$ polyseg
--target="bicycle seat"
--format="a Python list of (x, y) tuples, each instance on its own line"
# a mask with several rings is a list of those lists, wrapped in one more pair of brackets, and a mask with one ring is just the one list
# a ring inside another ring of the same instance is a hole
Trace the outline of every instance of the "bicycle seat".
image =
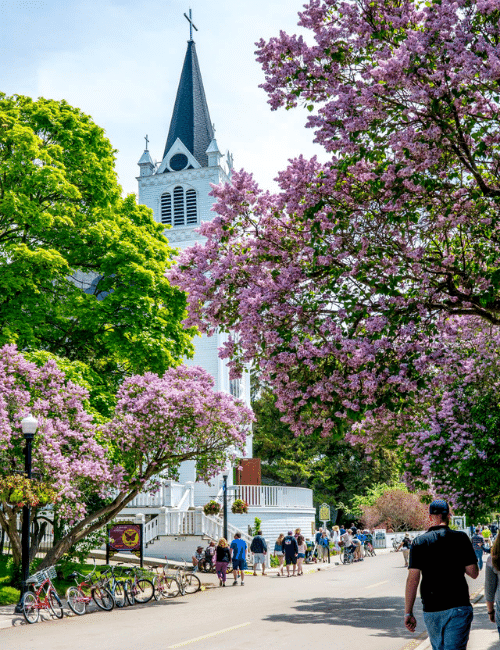
[(73, 579), (77, 578), (79, 574), (76, 572), (75, 572), (71, 573), (71, 574), (67, 576), (67, 579)]

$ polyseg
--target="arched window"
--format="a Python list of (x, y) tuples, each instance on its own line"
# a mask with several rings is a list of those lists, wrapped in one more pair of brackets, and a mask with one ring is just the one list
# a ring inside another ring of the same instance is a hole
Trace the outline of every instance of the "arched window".
[(196, 191), (192, 189), (185, 191), (182, 186), (176, 186), (173, 190), (173, 201), (171, 192), (164, 193), (161, 197), (160, 205), (161, 211), (161, 223), (172, 225), (175, 227), (179, 227), (198, 224), (197, 201)]

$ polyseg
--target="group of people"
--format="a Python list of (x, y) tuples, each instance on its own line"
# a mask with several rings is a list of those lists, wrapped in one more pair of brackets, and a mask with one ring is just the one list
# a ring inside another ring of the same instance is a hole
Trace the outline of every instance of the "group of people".
[[(224, 538), (220, 538), (217, 545), (212, 540), (204, 552), (202, 545), (198, 546), (196, 551), (192, 558), (193, 565), (195, 570), (199, 567), (201, 562), (207, 562), (214, 565), (219, 581), (219, 586), (225, 587), (228, 569), (230, 562), (232, 566), (234, 580), (233, 585), (238, 584), (238, 576), (241, 580), (241, 585), (244, 585), (244, 572), (246, 568), (247, 543), (241, 539), (241, 533), (237, 532), (231, 544)], [(259, 530), (259, 535), (263, 541), (265, 549), (264, 556), (267, 551), (267, 546)]]
[[(349, 530), (335, 525), (331, 531), (321, 528), (316, 532), (313, 539), (305, 538), (300, 528), (279, 535), (274, 544), (273, 555), (278, 558), (278, 576), (289, 576), (302, 576), (304, 562), (328, 562), (331, 547), (339, 553), (345, 548), (354, 553), (354, 561), (363, 561), (363, 546), (372, 543), (372, 535), (369, 530), (358, 531), (353, 524)], [(207, 548), (198, 547), (192, 559), (195, 569), (205, 562), (216, 569), (220, 586), (225, 586), (228, 565), (232, 563), (234, 585), (238, 585), (238, 579), (244, 586), (244, 571), (246, 567), (246, 558), (248, 549), (253, 555), (253, 575), (257, 575), (257, 570), (261, 569), (262, 575), (266, 575), (266, 558), (269, 548), (261, 530), (253, 537), (249, 550), (238, 532), (230, 544), (222, 537), (217, 544), (212, 540)]]

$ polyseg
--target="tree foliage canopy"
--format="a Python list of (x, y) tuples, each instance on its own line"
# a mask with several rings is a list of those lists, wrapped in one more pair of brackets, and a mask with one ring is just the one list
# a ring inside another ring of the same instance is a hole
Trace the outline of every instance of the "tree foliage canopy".
[[(214, 391), (214, 380), (202, 368), (181, 366), (170, 369), (161, 377), (153, 373), (128, 378), (120, 388), (113, 419), (98, 427), (83, 406), (88, 395), (85, 389), (68, 380), (51, 359), (40, 368), (29, 362), (12, 346), (3, 346), (0, 351), (0, 478), (22, 472), (24, 468), (24, 441), (20, 420), (30, 412), (39, 419), (39, 427), (33, 442), (33, 469), (37, 480), (49, 486), (57, 495), (54, 510), (55, 519), (62, 524), (62, 534), (43, 561), (44, 566), (53, 564), (75, 544), (101, 528), (142, 490), (155, 490), (162, 473), (174, 476), (182, 461), (196, 459), (199, 478), (206, 481), (223, 468), (229, 460), (243, 452), (246, 432), (252, 418), (251, 411), (226, 393)], [(19, 503), (7, 501), (9, 495), (1, 493), (0, 524), (9, 534), (15, 559), (19, 561), (21, 554), (21, 542), (18, 530)]]
[(137, 205), (133, 196), (122, 199), (114, 167), (114, 151), (104, 133), (89, 117), (65, 102), (19, 96), (10, 97), (0, 94), (0, 343), (15, 343), (21, 348), (42, 349), (68, 359), (86, 363), (102, 376), (119, 380), (125, 375), (149, 370), (162, 373), (192, 351), (189, 332), (180, 325), (185, 311), (185, 296), (171, 286), (163, 274), (173, 258), (161, 224), (155, 223), (149, 209)]
[(288, 425), (280, 420), (281, 415), (276, 406), (276, 398), (268, 391), (263, 391), (252, 405), (255, 416), (255, 422), (253, 426), (253, 444), (254, 454), (262, 460), (262, 474), (264, 478), (281, 483), (313, 489), (315, 502), (328, 502), (335, 508), (354, 513), (353, 503), (356, 496), (363, 495), (376, 483), (392, 483), (398, 476), (399, 460), (394, 452), (380, 447), (369, 456), (361, 444), (352, 445), (343, 440), (330, 436), (322, 437), (318, 435), (302, 436), (295, 436)]
[[(263, 65), (271, 108), (305, 106), (312, 112), (307, 122), (329, 157), (326, 163), (299, 157), (278, 175), (279, 191), (275, 195), (261, 190), (248, 172), (235, 173), (232, 184), (215, 188), (217, 218), (201, 227), (208, 241), (185, 252), (170, 277), (189, 292), (190, 322), (209, 332), (216, 328), (237, 332), (222, 351), (237, 375), (244, 363), (253, 362), (261, 377), (273, 387), (280, 412), (295, 433), (328, 435), (349, 432), (352, 423), (360, 423), (359, 433), (365, 432), (364, 419), (382, 412), (402, 413), (416, 402), (422, 407), (407, 436), (418, 457), (421, 438), (436, 424), (422, 406), (422, 393), (449, 354), (449, 341), (450, 318), (470, 319), (469, 332), (479, 320), (491, 326), (496, 335), (500, 321), (500, 1), (441, 0), (396, 2), (392, 0), (311, 0), (300, 15), (300, 25), (312, 33), (313, 42), (281, 32), (280, 36), (258, 44), (258, 59)], [(468, 418), (458, 407), (448, 417)], [(463, 423), (452, 426), (462, 442)], [(439, 422), (445, 439), (450, 422)], [(486, 452), (490, 454), (499, 438), (495, 435)], [(438, 390), (427, 399), (440, 399)]]

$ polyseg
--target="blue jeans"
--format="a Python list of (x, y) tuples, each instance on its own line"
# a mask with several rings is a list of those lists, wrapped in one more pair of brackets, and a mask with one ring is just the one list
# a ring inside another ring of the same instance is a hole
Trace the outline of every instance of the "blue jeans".
[(483, 549), (475, 549), (475, 553), (478, 561), (478, 564), (479, 570), (482, 570), (483, 566)]
[(472, 606), (464, 606), (436, 612), (424, 612), (424, 620), (429, 636), (433, 650), (466, 650), (468, 640), (473, 616)]

